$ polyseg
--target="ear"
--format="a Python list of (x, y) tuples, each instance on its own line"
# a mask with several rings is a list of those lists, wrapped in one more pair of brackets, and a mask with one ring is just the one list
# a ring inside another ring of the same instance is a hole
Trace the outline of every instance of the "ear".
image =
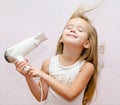
[(84, 48), (89, 48), (90, 46), (90, 42), (87, 40), (84, 44)]

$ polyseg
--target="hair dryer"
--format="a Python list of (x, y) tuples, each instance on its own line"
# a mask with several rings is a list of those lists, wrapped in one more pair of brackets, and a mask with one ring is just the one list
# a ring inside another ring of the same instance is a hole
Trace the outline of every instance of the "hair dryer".
[[(11, 47), (6, 50), (4, 56), (7, 62), (8, 61), (9, 63), (13, 63), (16, 61), (14, 60), (25, 61), (24, 59), (24, 55), (25, 56), (29, 53), (35, 48), (42, 42), (46, 40), (47, 38), (42, 31), (40, 33), (34, 36), (30, 37), (25, 40), (24, 40), (21, 42)], [(41, 82), (40, 80), (41, 90), (41, 101), (42, 103), (43, 95), (43, 91), (41, 83)], [(26, 71), (29, 70), (30, 67), (29, 66), (25, 66), (24, 70)]]
[(6, 50), (4, 56), (7, 62), (8, 61), (10, 63), (14, 63), (15, 60), (24, 61), (24, 56), (25, 56), (29, 53), (35, 48), (42, 42), (46, 40), (47, 38), (42, 31), (40, 33), (34, 36), (30, 37), (25, 40), (24, 40), (21, 42), (11, 47)]

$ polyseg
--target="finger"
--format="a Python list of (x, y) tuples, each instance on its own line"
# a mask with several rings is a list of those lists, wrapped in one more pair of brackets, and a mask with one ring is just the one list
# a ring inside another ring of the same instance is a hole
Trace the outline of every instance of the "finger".
[(27, 71), (28, 75), (33, 76), (33, 75), (35, 72), (35, 70), (31, 69), (30, 69)]
[(35, 73), (32, 73), (31, 75), (32, 77), (36, 77), (39, 76)]
[(38, 75), (36, 72), (30, 72), (30, 76), (35, 77), (39, 76)]
[(26, 73), (29, 69), (30, 71), (30, 66), (26, 65), (25, 65), (23, 69), (24, 69), (24, 70)]
[(26, 59), (24, 60), (28, 63), (29, 62), (28, 59)]
[(21, 61), (15, 60), (13, 63), (16, 65), (18, 65), (20, 62)]
[(28, 66), (24, 63), (18, 63), (16, 66), (17, 71), (21, 72), (25, 72), (25, 68)]
[(27, 63), (25, 62), (18, 62), (15, 64), (19, 67), (23, 67), (27, 65)]

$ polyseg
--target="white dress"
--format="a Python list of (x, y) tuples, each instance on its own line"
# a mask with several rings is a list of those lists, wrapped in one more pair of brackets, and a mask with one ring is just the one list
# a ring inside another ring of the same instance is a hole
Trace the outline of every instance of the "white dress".
[[(64, 66), (59, 63), (58, 58), (59, 55), (55, 55), (57, 56), (52, 57), (50, 63), (49, 74), (57, 80), (62, 83), (68, 86), (70, 86), (72, 83), (76, 78), (80, 71), (80, 67), (83, 65), (85, 61), (78, 61), (72, 65), (70, 66)], [(68, 101), (59, 95), (50, 87), (49, 87), (47, 99), (45, 101), (44, 105), (82, 105), (83, 95), (84, 97), (84, 92), (85, 88), (74, 100), (71, 101)]]

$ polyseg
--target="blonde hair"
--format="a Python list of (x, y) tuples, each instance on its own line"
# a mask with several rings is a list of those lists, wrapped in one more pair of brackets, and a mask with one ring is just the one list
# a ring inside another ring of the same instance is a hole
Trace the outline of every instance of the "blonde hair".
[[(87, 48), (83, 49), (82, 54), (81, 54), (79, 59), (86, 60), (87, 62), (91, 62), (94, 66), (94, 70), (95, 69), (93, 74), (87, 85), (86, 89), (85, 90), (83, 101), (83, 105), (85, 105), (89, 104), (92, 100), (96, 87), (97, 80), (98, 64), (98, 52), (97, 45), (98, 47), (97, 42), (98, 44), (97, 38), (97, 34), (96, 30), (92, 25), (89, 19), (78, 9), (71, 17), (68, 22), (72, 19), (76, 18), (80, 18), (84, 20), (88, 23), (88, 39), (90, 43), (90, 47), (86, 49)], [(57, 47), (56, 54), (61, 54), (63, 53), (63, 49), (64, 45), (62, 42), (60, 42), (61, 37), (63, 36), (61, 35), (60, 39), (59, 39)]]

